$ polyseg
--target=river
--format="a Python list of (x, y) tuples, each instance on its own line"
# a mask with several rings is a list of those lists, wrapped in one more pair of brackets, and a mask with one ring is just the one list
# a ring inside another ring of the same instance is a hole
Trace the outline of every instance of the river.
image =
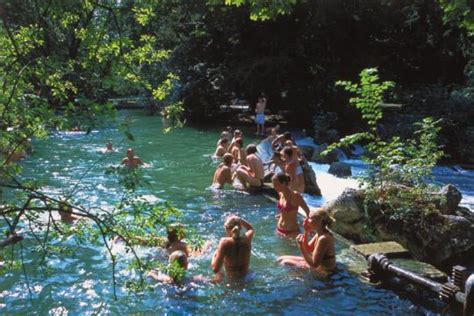
[[(216, 165), (210, 158), (220, 130), (185, 127), (163, 135), (161, 118), (145, 116), (141, 111), (124, 111), (119, 113), (118, 120), (129, 123), (136, 141), (126, 141), (116, 125), (112, 123), (89, 134), (69, 132), (55, 133), (45, 140), (34, 141), (34, 154), (20, 164), (24, 167), (23, 178), (35, 177), (41, 181), (43, 190), (51, 194), (64, 195), (74, 191), (78, 203), (88, 206), (110, 206), (118, 200), (119, 191), (115, 178), (105, 174), (106, 167), (119, 164), (128, 147), (133, 147), (137, 155), (150, 165), (143, 170), (150, 185), (140, 190), (149, 199), (159, 199), (169, 201), (183, 211), (183, 222), (213, 243), (213, 251), (222, 235), (224, 219), (232, 212), (251, 221), (256, 230), (253, 246), (251, 263), (252, 277), (245, 284), (229, 286), (225, 284), (203, 284), (182, 289), (167, 285), (155, 285), (153, 291), (148, 291), (141, 297), (127, 291), (123, 284), (130, 272), (124, 269), (118, 271), (118, 300), (113, 300), (110, 259), (104, 247), (93, 246), (86, 243), (75, 244), (73, 237), (64, 242), (76, 245), (74, 253), (49, 257), (43, 266), (38, 264), (37, 254), (27, 247), (31, 237), (26, 235), (24, 260), (32, 295), (31, 300), (22, 270), (0, 274), (0, 314), (64, 315), (145, 313), (151, 314), (236, 314), (365, 315), (436, 315), (440, 310), (425, 307), (387, 289), (375, 287), (361, 281), (350, 266), (362, 264), (342, 243), (337, 243), (338, 272), (327, 280), (320, 280), (306, 272), (280, 267), (275, 260), (281, 254), (299, 254), (294, 243), (274, 235), (276, 206), (261, 196), (250, 196), (230, 189), (219, 192), (208, 189)], [(305, 197), (310, 205), (315, 206), (335, 197), (347, 186), (358, 186), (355, 179), (340, 179), (328, 174), (326, 165), (313, 164), (323, 194), (321, 198)], [(473, 175), (469, 171), (465, 174), (450, 169), (437, 169), (435, 176), (441, 181), (457, 180), (464, 195), (463, 203), (472, 207)], [(200, 257), (191, 259), (188, 273), (212, 276), (210, 269), (212, 251)], [(101, 151), (110, 138), (118, 152), (106, 155)], [(356, 160), (351, 160), (355, 172), (364, 171), (364, 165)], [(143, 247), (138, 251), (142, 256), (153, 255), (154, 250)], [(120, 260), (128, 260), (130, 255), (118, 253)], [(471, 185), (465, 185), (463, 179), (469, 179)]]

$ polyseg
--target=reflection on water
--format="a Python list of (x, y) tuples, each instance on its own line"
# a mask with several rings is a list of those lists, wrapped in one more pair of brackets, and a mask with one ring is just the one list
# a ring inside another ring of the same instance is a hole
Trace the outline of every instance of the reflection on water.
[[(119, 259), (117, 278), (117, 301), (113, 300), (110, 258), (105, 248), (76, 243), (73, 237), (65, 242), (76, 247), (72, 254), (48, 258), (45, 266), (39, 266), (36, 256), (29, 247), (28, 237), (25, 244), (25, 261), (31, 289), (31, 298), (20, 270), (0, 276), (0, 304), (3, 314), (30, 313), (60, 315), (68, 312), (72, 314), (123, 314), (128, 313), (219, 314), (238, 313), (336, 315), (390, 315), (394, 314), (423, 315), (431, 312), (387, 290), (379, 289), (361, 282), (352, 270), (363, 263), (341, 244), (337, 245), (339, 271), (327, 280), (316, 279), (307, 272), (291, 270), (277, 265), (275, 259), (282, 254), (299, 254), (293, 241), (282, 239), (275, 235), (275, 206), (260, 196), (250, 196), (231, 190), (217, 192), (209, 189), (215, 165), (208, 156), (214, 149), (219, 130), (209, 131), (185, 128), (163, 135), (159, 118), (143, 116), (139, 113), (121, 112), (130, 121), (136, 142), (125, 142), (116, 128), (108, 127), (87, 135), (83, 133), (59, 133), (46, 140), (34, 142), (35, 154), (24, 162), (24, 178), (35, 176), (43, 181), (45, 191), (51, 194), (66, 195), (74, 193), (79, 203), (89, 206), (109, 207), (118, 200), (120, 190), (114, 178), (103, 173), (107, 167), (118, 164), (128, 148), (133, 147), (137, 156), (154, 167), (143, 170), (150, 184), (141, 190), (147, 200), (170, 200), (183, 211), (183, 221), (213, 243), (214, 250), (223, 233), (222, 223), (228, 214), (235, 213), (249, 220), (256, 229), (253, 245), (251, 267), (254, 274), (253, 280), (243, 285), (205, 284), (180, 289), (166, 285), (156, 285), (153, 291), (144, 293), (142, 297), (127, 293), (123, 283), (133, 272), (124, 269), (124, 262), (131, 257), (119, 245), (113, 247)], [(335, 197), (347, 186), (357, 187), (357, 181), (350, 179), (340, 179), (326, 173), (329, 166), (313, 164), (323, 194), (321, 198), (305, 197), (311, 205), (315, 206)], [(211, 278), (210, 263), (212, 251), (198, 258), (190, 258), (189, 275), (202, 274)], [(160, 258), (159, 250), (142, 247), (138, 249), (139, 255)], [(104, 154), (101, 150), (110, 138), (118, 151)], [(363, 165), (354, 160), (354, 168), (364, 169)]]

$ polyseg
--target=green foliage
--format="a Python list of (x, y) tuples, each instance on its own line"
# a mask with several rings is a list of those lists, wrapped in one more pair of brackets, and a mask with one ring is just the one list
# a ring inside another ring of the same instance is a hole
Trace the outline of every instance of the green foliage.
[(439, 125), (440, 121), (436, 121), (431, 118), (426, 118), (416, 124), (418, 128), (413, 138), (404, 140), (397, 136), (393, 136), (389, 139), (382, 139), (377, 130), (377, 126), (383, 116), (381, 104), (385, 93), (395, 85), (391, 82), (380, 82), (376, 69), (364, 69), (360, 75), (360, 83), (354, 83), (347, 81), (339, 81), (335, 84), (344, 87), (347, 92), (355, 93), (355, 97), (350, 98), (350, 103), (360, 111), (369, 128), (369, 131), (346, 136), (337, 143), (330, 145), (325, 152), (326, 154), (337, 147), (347, 146), (362, 141), (367, 142), (364, 160), (368, 162), (370, 166), (369, 174), (362, 179), (367, 192), (367, 201), (388, 207), (391, 212), (399, 213), (421, 206), (425, 208), (427, 204), (431, 204), (431, 186), (427, 183), (427, 179), (430, 175), (432, 169), (444, 154), (437, 144), (437, 139), (440, 129)]
[[(224, 0), (225, 5), (227, 5), (239, 7), (243, 5), (248, 5), (250, 8), (250, 19), (256, 21), (263, 21), (267, 20), (274, 19), (279, 16), (291, 13), (293, 8), (298, 2), (298, 0), (281, 0), (277, 1), (269, 0)], [(222, 0), (211, 0), (207, 3), (222, 3)]]

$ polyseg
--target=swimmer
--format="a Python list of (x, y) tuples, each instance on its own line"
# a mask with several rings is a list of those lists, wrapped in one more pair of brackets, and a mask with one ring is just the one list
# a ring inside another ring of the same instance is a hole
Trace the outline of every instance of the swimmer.
[(278, 192), (279, 196), (277, 207), (279, 214), (277, 215), (278, 219), (276, 232), (281, 236), (291, 236), (295, 237), (300, 231), (297, 218), (298, 214), (298, 209), (301, 207), (308, 217), (310, 212), (309, 208), (299, 192), (291, 190), (290, 185), (290, 175), (283, 173), (279, 173), (273, 177), (272, 182), (274, 189)]
[(213, 179), (213, 184), (212, 184), (215, 188), (219, 189), (223, 188), (226, 183), (232, 185), (234, 178), (231, 171), (233, 162), (233, 156), (229, 153), (225, 153), (223, 157), (223, 161), (216, 169)]
[(126, 157), (122, 160), (121, 164), (124, 165), (130, 169), (132, 169), (136, 168), (140, 165), (143, 165), (143, 161), (138, 157), (134, 155), (134, 152), (132, 148), (129, 148), (127, 151), (127, 157)]
[[(245, 220), (235, 215), (231, 215), (227, 219), (224, 226), (226, 237), (221, 238), (217, 249), (213, 256), (211, 264), (211, 270), (215, 273), (217, 278), (220, 278), (220, 274), (223, 264), (228, 278), (243, 278), (248, 273), (251, 253), (251, 245), (254, 232), (252, 225)], [(246, 231), (242, 236), (240, 233), (242, 227), (246, 229)]]
[[(309, 268), (315, 272), (322, 276), (326, 276), (335, 270), (336, 266), (335, 249), (335, 242), (334, 237), (328, 229), (334, 220), (325, 209), (319, 208), (310, 212), (309, 217), (305, 220), (304, 227), (304, 234), (298, 236), (296, 240), (302, 256), (281, 256), (276, 260), (283, 265), (287, 265), (300, 268)], [(314, 237), (309, 241), (309, 234), (315, 232)]]
[(264, 183), (264, 167), (262, 162), (260, 158), (256, 155), (257, 151), (256, 145), (251, 144), (246, 147), (247, 161), (247, 165), (243, 165), (239, 166), (236, 172), (236, 175), (244, 187), (245, 188), (249, 186), (262, 187)]
[(59, 202), (58, 213), (59, 213), (61, 222), (66, 223), (72, 223), (77, 220), (81, 219), (81, 217), (76, 216), (72, 215), (73, 211), (72, 207), (68, 204), (67, 205), (67, 201), (63, 199)]
[[(172, 252), (169, 258), (169, 263), (170, 271), (174, 271), (174, 274), (164, 274), (153, 270), (148, 273), (148, 277), (149, 277), (160, 283), (173, 284), (181, 284), (186, 283), (190, 281), (197, 282), (202, 282), (207, 280), (201, 275), (193, 276), (190, 280), (186, 278), (185, 273), (188, 268), (188, 257), (185, 252), (179, 250)], [(181, 268), (183, 273), (176, 273), (177, 271), (173, 269), (177, 267)]]
[(215, 157), (220, 157), (224, 156), (225, 153), (227, 153), (228, 143), (228, 139), (226, 138), (224, 138), (220, 140), (220, 143), (217, 148), (215, 153), (214, 154)]
[(110, 139), (109, 139), (106, 145), (106, 151), (111, 152), (109, 151), (114, 151), (113, 146), (113, 145)]

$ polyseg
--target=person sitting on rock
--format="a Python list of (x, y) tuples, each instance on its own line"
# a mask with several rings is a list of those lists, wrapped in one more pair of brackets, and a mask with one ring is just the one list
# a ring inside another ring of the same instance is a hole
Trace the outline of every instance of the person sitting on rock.
[(237, 138), (233, 144), (231, 144), (230, 148), (232, 148), (230, 152), (232, 155), (234, 159), (234, 163), (243, 165), (247, 165), (247, 155), (245, 150), (243, 147), (243, 142), (242, 138)]
[[(277, 260), (280, 264), (300, 268), (309, 268), (321, 276), (326, 277), (336, 269), (336, 261), (335, 242), (334, 237), (328, 228), (334, 221), (327, 211), (321, 208), (310, 211), (309, 218), (305, 219), (304, 228), (304, 234), (297, 236), (296, 241), (303, 256), (280, 256)], [(315, 232), (314, 238), (310, 239), (310, 233)]]
[(236, 171), (236, 175), (245, 189), (249, 186), (260, 188), (264, 185), (264, 167), (262, 162), (260, 158), (256, 155), (257, 151), (256, 145), (251, 144), (246, 147), (247, 159), (247, 165), (240, 165)]
[(229, 153), (225, 153), (223, 157), (223, 161), (216, 169), (215, 174), (214, 172), (213, 182), (212, 184), (215, 188), (219, 189), (223, 188), (226, 183), (232, 185), (233, 183), (232, 166), (234, 157)]
[(227, 153), (228, 145), (228, 139), (226, 138), (222, 138), (224, 139), (221, 139), (219, 144), (217, 148), (215, 153), (214, 154), (215, 157), (220, 157), (224, 156), (225, 153)]

